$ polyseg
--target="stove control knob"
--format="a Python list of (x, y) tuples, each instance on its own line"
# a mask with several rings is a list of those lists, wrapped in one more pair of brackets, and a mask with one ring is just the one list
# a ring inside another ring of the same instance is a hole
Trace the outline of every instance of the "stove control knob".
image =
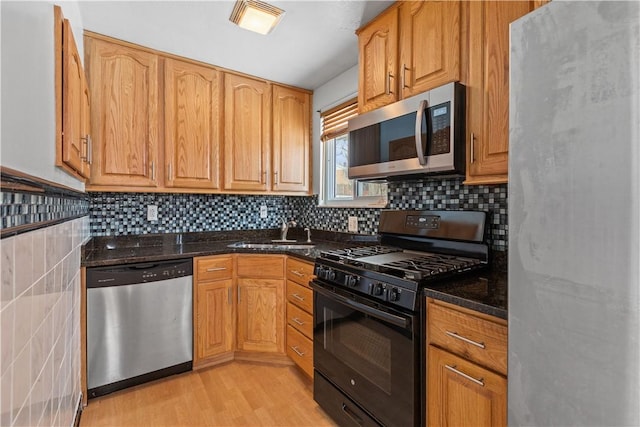
[(346, 276), (345, 277), (345, 284), (350, 287), (355, 287), (358, 283), (360, 278), (354, 275), (348, 275)]
[(390, 288), (388, 292), (388, 300), (393, 302), (394, 301), (398, 301), (399, 297), (399, 292), (398, 288), (393, 287), (395, 288)]
[(319, 266), (316, 270), (316, 276), (318, 276), (320, 278), (326, 278), (325, 275), (325, 270), (324, 268)]
[(381, 283), (376, 283), (369, 286), (372, 287), (372, 295), (377, 296), (379, 296), (383, 294), (383, 287)]
[(331, 281), (335, 280), (336, 276), (336, 271), (330, 268), (326, 270), (326, 279)]

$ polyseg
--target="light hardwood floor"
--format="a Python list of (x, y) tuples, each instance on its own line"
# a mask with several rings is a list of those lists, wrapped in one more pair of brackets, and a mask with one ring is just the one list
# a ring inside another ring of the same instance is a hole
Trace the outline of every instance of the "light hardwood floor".
[(313, 400), (311, 382), (292, 366), (278, 366), (256, 363), (235, 361), (223, 365), (174, 376), (91, 400), (81, 415), (80, 427), (99, 426), (336, 426)]

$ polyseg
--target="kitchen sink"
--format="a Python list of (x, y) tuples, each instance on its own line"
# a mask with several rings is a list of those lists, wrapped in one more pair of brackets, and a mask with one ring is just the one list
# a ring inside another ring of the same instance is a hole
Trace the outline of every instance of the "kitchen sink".
[(311, 249), (315, 247), (315, 244), (305, 243), (261, 243), (238, 242), (231, 244), (227, 246), (231, 248), (256, 249), (270, 249), (279, 250), (302, 249)]

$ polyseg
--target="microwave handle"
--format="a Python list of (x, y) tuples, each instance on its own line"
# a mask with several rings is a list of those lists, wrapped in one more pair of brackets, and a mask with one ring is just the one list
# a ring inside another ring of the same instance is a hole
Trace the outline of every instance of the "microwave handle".
[[(422, 121), (426, 111), (429, 106), (427, 100), (422, 100), (420, 104), (416, 114), (415, 137), (416, 149), (418, 160), (421, 166), (427, 166), (427, 161), (425, 157), (425, 154), (422, 148)], [(431, 134), (431, 129), (429, 129), (430, 122), (431, 121), (427, 120), (427, 143), (428, 143), (430, 132)]]

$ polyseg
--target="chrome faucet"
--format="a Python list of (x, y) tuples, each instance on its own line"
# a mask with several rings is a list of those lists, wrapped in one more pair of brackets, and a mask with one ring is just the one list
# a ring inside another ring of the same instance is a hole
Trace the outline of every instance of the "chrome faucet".
[(287, 233), (289, 229), (289, 227), (294, 227), (298, 224), (293, 220), (288, 222), (283, 218), (282, 220), (281, 231), (281, 240), (286, 242), (287, 238)]
[(310, 243), (311, 243), (311, 233), (309, 227), (305, 227), (304, 230), (305, 232), (306, 230), (307, 236), (307, 241), (305, 242)]

